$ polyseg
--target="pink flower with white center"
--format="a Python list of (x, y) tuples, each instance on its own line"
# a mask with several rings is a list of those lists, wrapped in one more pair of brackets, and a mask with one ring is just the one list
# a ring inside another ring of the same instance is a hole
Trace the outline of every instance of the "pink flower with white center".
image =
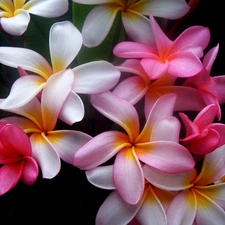
[(203, 66), (200, 59), (203, 55), (203, 51), (209, 43), (210, 37), (209, 29), (205, 27), (199, 26), (194, 26), (190, 27), (184, 31), (173, 41), (168, 38), (159, 26), (151, 14), (150, 17), (150, 22), (152, 31), (153, 31), (155, 43), (150, 45), (145, 44), (136, 42), (127, 41), (121, 42), (115, 46), (113, 51), (116, 56), (124, 58), (141, 58), (141, 64), (148, 75), (152, 80), (157, 79), (162, 76), (168, 73), (176, 77), (190, 77), (195, 75), (202, 70)]
[(185, 130), (186, 132), (185, 137), (181, 139), (181, 142), (190, 152), (201, 155), (203, 154), (207, 154), (213, 151), (217, 148), (225, 144), (224, 135), (225, 137), (225, 125), (221, 123), (216, 123), (214, 122), (217, 112), (217, 106), (212, 104), (211, 104), (202, 109), (196, 117), (193, 122), (188, 118), (188, 116), (183, 113), (179, 114), (184, 124)]
[(7, 124), (0, 122), (0, 165), (1, 163), (0, 172), (0, 195), (2, 195), (9, 191), (20, 181), (21, 181), (27, 185), (30, 185), (34, 184), (38, 176), (39, 171), (37, 162), (35, 160), (32, 156), (32, 152), (31, 145), (30, 141), (27, 135), (23, 130), (18, 127), (11, 124)]
[[(78, 53), (82, 45), (82, 38), (81, 34), (75, 26), (70, 21), (65, 21), (63, 22), (58, 22), (52, 25), (49, 35), (49, 42), (51, 61), (52, 66), (50, 66), (47, 60), (42, 57), (39, 53), (25, 48), (9, 47), (0, 47), (0, 63), (9, 66), (23, 70), (32, 72), (33, 74), (27, 74), (25, 73), (13, 83), (9, 96), (5, 99), (0, 99), (0, 108), (4, 110), (11, 110), (22, 106), (27, 103), (44, 89), (47, 83), (54, 81), (48, 79), (58, 73), (68, 73), (67, 69)], [(118, 82), (120, 75), (120, 71), (114, 67), (111, 63), (104, 61), (96, 61), (74, 67), (70, 70), (73, 73), (72, 86), (70, 93), (62, 109), (63, 113), (61, 115), (71, 111), (68, 108), (75, 110), (70, 116), (64, 116), (63, 121), (72, 124), (83, 118), (84, 114), (84, 108), (82, 100), (77, 93), (84, 94), (98, 94), (109, 90)]]
[(115, 156), (113, 168), (113, 177), (117, 191), (124, 200), (130, 204), (137, 204), (143, 194), (145, 183), (142, 168), (142, 163), (147, 164), (151, 166), (170, 173), (176, 173), (179, 171), (187, 171), (194, 167), (195, 163), (191, 155), (188, 150), (178, 143), (180, 128), (180, 124), (178, 120), (172, 116), (176, 96), (172, 94), (165, 95), (158, 99), (153, 107), (141, 132), (140, 127), (139, 118), (136, 109), (128, 102), (114, 95), (110, 91), (99, 95), (91, 95), (91, 104), (102, 114), (123, 128), (127, 132), (112, 130), (101, 133), (93, 138), (84, 145), (75, 153), (73, 165), (83, 170), (90, 170), (100, 165)]
[(167, 220), (165, 212), (169, 204), (172, 200), (175, 195), (173, 192), (163, 190), (155, 187), (146, 181), (143, 194), (141, 198), (137, 204), (130, 204), (124, 201), (118, 193), (115, 186), (113, 176), (113, 165), (108, 166), (100, 166), (91, 170), (86, 171), (86, 175), (89, 182), (96, 186), (96, 187), (108, 190), (113, 190), (106, 199), (100, 207), (97, 214), (96, 219), (96, 225), (105, 225), (134, 224), (134, 218), (141, 224), (148, 224), (150, 220), (152, 224), (157, 225), (167, 225)]
[(30, 1), (22, 0), (1, 0), (0, 3), (0, 23), (4, 31), (12, 35), (22, 35), (27, 29), (28, 25), (30, 21), (30, 15), (28, 14), (33, 14), (39, 16), (48, 18), (52, 18), (61, 16), (67, 12), (68, 10), (69, 5), (68, 4), (68, 0), (28, 0)]
[[(166, 74), (158, 79), (156, 80), (151, 80), (144, 70), (140, 63), (140, 60), (134, 59), (127, 59), (122, 63), (116, 66), (120, 70), (123, 75), (130, 74), (130, 76), (119, 82), (112, 92), (116, 95), (128, 101), (134, 105), (140, 100), (144, 97), (145, 105), (144, 103), (146, 119), (152, 107), (160, 96), (171, 93), (177, 94), (174, 111), (199, 111), (205, 107), (206, 105), (200, 93), (196, 88), (192, 87), (181, 86), (175, 85), (176, 77)], [(192, 100), (195, 99), (195, 101)]]
[(155, 168), (144, 165), (143, 169), (146, 179), (153, 185), (161, 189), (178, 192), (168, 207), (166, 212), (168, 221), (167, 225), (192, 225), (193, 223), (197, 225), (213, 225), (224, 224), (225, 218), (225, 183), (217, 183), (217, 181), (225, 175), (225, 144), (212, 152), (204, 156), (202, 167), (200, 172), (196, 169), (186, 172), (175, 174), (169, 174), (155, 169)]
[[(62, 112), (62, 107), (67, 100), (73, 83), (74, 75), (72, 71), (69, 69), (64, 72), (60, 72), (49, 78), (49, 82), (47, 82), (42, 94), (40, 102), (36, 96), (26, 104), (20, 107), (8, 111), (12, 112), (22, 116), (15, 116), (3, 118), (1, 121), (8, 123), (14, 124), (24, 130), (29, 136), (32, 148), (32, 155), (36, 160), (41, 169), (43, 178), (52, 178), (56, 176), (60, 170), (61, 166), (60, 158), (67, 163), (72, 164), (75, 151), (79, 148), (91, 138), (90, 136), (82, 132), (73, 130), (54, 130), (58, 118)], [(75, 112), (69, 106), (67, 109), (66, 115), (73, 115)]]
[(109, 32), (118, 13), (121, 12), (121, 17), (124, 28), (126, 33), (129, 37), (135, 41), (148, 44), (152, 42), (153, 37), (152, 32), (149, 27), (149, 21), (148, 16), (151, 11), (153, 16), (160, 17), (168, 19), (177, 19), (185, 15), (189, 11), (189, 7), (185, 0), (169, 0), (171, 1), (163, 0), (98, 0), (71, 0), (74, 2), (82, 4), (99, 4), (90, 11), (85, 20), (83, 26), (82, 30), (82, 34), (84, 38), (84, 44), (88, 47), (94, 47), (100, 44), (105, 38)]

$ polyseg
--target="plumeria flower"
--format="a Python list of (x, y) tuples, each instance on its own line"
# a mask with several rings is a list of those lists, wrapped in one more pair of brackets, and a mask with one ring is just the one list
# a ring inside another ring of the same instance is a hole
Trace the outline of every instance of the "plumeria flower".
[(142, 131), (140, 133), (140, 127), (139, 118), (136, 110), (133, 105), (109, 92), (98, 95), (91, 95), (91, 104), (102, 114), (123, 128), (127, 132), (112, 130), (101, 133), (93, 138), (84, 145), (75, 153), (73, 165), (83, 170), (90, 170), (100, 165), (115, 156), (113, 175), (116, 188), (118, 192), (124, 200), (130, 204), (137, 204), (143, 194), (145, 184), (142, 169), (142, 162), (151, 166), (170, 173), (175, 173), (179, 171), (186, 171), (191, 169), (195, 164), (192, 157), (186, 148), (185, 148), (178, 143), (180, 128), (180, 124), (178, 120), (172, 116), (175, 99), (175, 95), (164, 95), (156, 102), (151, 111)]
[(214, 122), (217, 112), (217, 106), (212, 104), (203, 108), (192, 122), (188, 117), (188, 116), (183, 113), (179, 114), (184, 124), (186, 133), (184, 138), (181, 139), (181, 143), (191, 152), (193, 153), (202, 155), (203, 154), (207, 154), (213, 151), (217, 148), (225, 144), (224, 136), (225, 134), (225, 125), (221, 123), (218, 123)]
[(118, 12), (121, 12), (121, 17), (124, 28), (127, 35), (132, 39), (138, 42), (144, 43), (148, 43), (148, 44), (152, 42), (152, 32), (149, 27), (149, 21), (148, 17), (150, 12), (151, 12), (153, 16), (160, 17), (168, 19), (177, 19), (185, 15), (189, 11), (189, 7), (185, 0), (169, 0), (171, 1), (163, 0), (98, 0), (73, 0), (73, 2), (84, 4), (99, 4), (90, 11), (85, 20), (83, 25), (82, 32), (84, 39), (84, 44), (88, 47), (94, 47), (100, 44), (105, 38), (109, 32), (115, 19)]
[(155, 186), (161, 189), (179, 192), (177, 194), (168, 207), (167, 212), (168, 225), (189, 225), (194, 223), (198, 225), (213, 225), (224, 224), (225, 218), (225, 183), (214, 183), (225, 175), (225, 144), (212, 152), (204, 156), (202, 167), (199, 173), (197, 169), (193, 169), (192, 171), (175, 174), (168, 174), (162, 171), (156, 170), (155, 168), (144, 165), (144, 173), (147, 180)]
[[(140, 60), (134, 59), (128, 59), (123, 62), (117, 66), (123, 75), (129, 74), (129, 76), (120, 82), (118, 84), (113, 90), (112, 93), (128, 101), (132, 104), (136, 104), (138, 102), (144, 97), (145, 104), (144, 104), (146, 119), (152, 107), (155, 103), (157, 99), (161, 96), (165, 94), (173, 93), (177, 95), (175, 104), (174, 109), (176, 111), (199, 111), (206, 106), (204, 100), (199, 92), (196, 88), (187, 86), (181, 86), (175, 85), (176, 77), (166, 74), (158, 79), (156, 80), (151, 80), (141, 65)], [(192, 100), (195, 99), (195, 101)]]
[(0, 195), (2, 195), (9, 191), (20, 181), (21, 181), (27, 185), (31, 185), (34, 184), (39, 174), (38, 165), (34, 158), (32, 157), (32, 153), (31, 144), (29, 139), (27, 135), (23, 130), (18, 127), (11, 124), (7, 124), (0, 122), (0, 165), (1, 163), (0, 172)]
[[(51, 28), (49, 42), (51, 61), (52, 66), (50, 66), (47, 60), (43, 58), (40, 54), (29, 49), (16, 47), (0, 47), (0, 62), (5, 65), (24, 70), (32, 72), (33, 74), (26, 75), (26, 73), (22, 73), (23, 75), (14, 82), (9, 95), (6, 99), (1, 99), (0, 104), (0, 108), (4, 110), (8, 110), (20, 107), (28, 102), (39, 93), (44, 88), (50, 77), (60, 72), (63, 75), (78, 53), (82, 45), (82, 38), (81, 34), (75, 26), (68, 21), (54, 23)], [(77, 93), (86, 94), (96, 94), (101, 93), (110, 89), (118, 82), (121, 72), (108, 62), (104, 61), (96, 61), (77, 66), (72, 69), (74, 76), (72, 89), (68, 99), (68, 103), (63, 110), (67, 111), (66, 107), (75, 107), (76, 111), (80, 111), (80, 115), (84, 113), (84, 108), (82, 100)], [(70, 124), (76, 122), (76, 117), (75, 120), (69, 123)]]
[(43, 17), (50, 18), (58, 17), (64, 14), (68, 11), (68, 0), (28, 0), (30, 1), (22, 0), (0, 0), (0, 23), (4, 31), (12, 35), (22, 35), (27, 29), (28, 25), (30, 21), (30, 15), (28, 14), (32, 14)]
[[(41, 97), (41, 103), (36, 96), (26, 104), (16, 109), (8, 110), (11, 112), (22, 116), (15, 116), (3, 118), (1, 121), (8, 123), (14, 124), (24, 130), (29, 136), (32, 148), (32, 155), (36, 160), (41, 169), (43, 178), (52, 178), (56, 176), (60, 170), (61, 166), (60, 158), (67, 163), (72, 164), (75, 151), (90, 139), (91, 137), (83, 132), (72, 130), (55, 130), (55, 127), (63, 105), (69, 95), (73, 83), (74, 75), (72, 71), (69, 69), (65, 72), (60, 72), (49, 78), (50, 82), (47, 82)], [(77, 114), (70, 108), (66, 108), (70, 111), (66, 113), (67, 116)]]
[(220, 121), (221, 117), (221, 111), (220, 104), (221, 104), (225, 103), (225, 77), (224, 75), (216, 76), (210, 76), (211, 70), (217, 56), (219, 49), (219, 43), (217, 46), (209, 50), (205, 56), (203, 60), (203, 64), (204, 68), (196, 76), (187, 78), (183, 85), (185, 86), (192, 87), (198, 89), (207, 105), (209, 104), (213, 104), (217, 105), (217, 116)]
[(195, 75), (202, 70), (203, 66), (199, 58), (203, 57), (203, 51), (209, 43), (210, 37), (209, 29), (207, 27), (197, 26), (193, 26), (188, 28), (184, 31), (173, 41), (169, 39), (159, 26), (151, 14), (150, 19), (151, 26), (154, 36), (155, 44), (149, 45), (141, 43), (129, 41), (120, 42), (120, 43), (116, 45), (113, 51), (116, 56), (124, 58), (141, 58), (141, 64), (148, 75), (152, 80), (157, 79), (162, 76), (166, 73), (168, 73), (176, 77), (190, 77)]
[(100, 166), (91, 170), (85, 171), (86, 175), (89, 182), (95, 186), (107, 190), (113, 190), (106, 199), (100, 207), (97, 214), (96, 219), (96, 225), (107, 225), (109, 224), (114, 225), (129, 224), (134, 223), (134, 218), (141, 224), (148, 224), (150, 220), (152, 224), (157, 225), (167, 225), (167, 220), (165, 212), (169, 204), (172, 200), (175, 195), (173, 192), (167, 191), (155, 187), (146, 181), (143, 194), (141, 198), (137, 204), (130, 204), (126, 202), (122, 199), (117, 191), (114, 183), (113, 174), (113, 168), (112, 164), (107, 166)]

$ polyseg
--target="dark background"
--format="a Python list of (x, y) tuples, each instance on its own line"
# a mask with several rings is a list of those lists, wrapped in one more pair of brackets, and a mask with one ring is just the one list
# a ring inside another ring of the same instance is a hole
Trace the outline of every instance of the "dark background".
[[(0, 224), (4, 225), (17, 223), (20, 224), (48, 223), (53, 224), (57, 222), (59, 224), (90, 225), (94, 225), (95, 217), (98, 209), (106, 197), (110, 192), (96, 188), (87, 181), (84, 172), (72, 166), (62, 162), (62, 168), (60, 172), (55, 178), (50, 180), (44, 179), (40, 176), (35, 184), (31, 186), (27, 186), (22, 183), (18, 183), (18, 185), (6, 194), (0, 197)], [(223, 1), (215, 0), (201, 0), (199, 4), (193, 12), (183, 22), (183, 23), (178, 30), (181, 30), (193, 25), (200, 25), (209, 27), (211, 34), (211, 41), (208, 49), (215, 46), (219, 43), (220, 45), (220, 50), (212, 71), (212, 75), (224, 75), (225, 73), (225, 17)], [(224, 106), (221, 106), (223, 111)]]

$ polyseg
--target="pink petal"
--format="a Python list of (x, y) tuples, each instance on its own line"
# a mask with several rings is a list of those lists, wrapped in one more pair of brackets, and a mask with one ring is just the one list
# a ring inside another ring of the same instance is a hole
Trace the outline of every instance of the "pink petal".
[(219, 49), (219, 44), (217, 44), (217, 46), (213, 48), (210, 49), (205, 55), (203, 60), (203, 64), (207, 71), (210, 73), (213, 65), (216, 59)]
[(114, 66), (110, 63), (106, 61), (94, 61), (96, 62), (91, 62), (81, 65), (78, 66), (73, 69), (74, 75), (74, 79), (73, 90), (78, 93), (91, 94), (99, 94), (109, 90), (115, 86), (118, 82), (120, 77), (120, 71)]
[(102, 114), (125, 129), (125, 130), (128, 134), (132, 142), (138, 135), (139, 133), (139, 120), (137, 112), (133, 105), (111, 93), (112, 92), (105, 92), (105, 93), (98, 95), (92, 95), (91, 98), (91, 104)]
[(87, 170), (92, 169), (107, 161), (107, 160), (111, 158), (119, 151), (123, 148), (128, 145), (129, 140), (126, 134), (123, 133), (118, 131), (108, 131), (100, 134), (96, 136), (78, 149), (74, 156), (74, 160), (73, 165), (83, 170)]
[[(69, 21), (64, 21), (62, 22), (58, 22), (52, 25), (50, 32), (49, 38), (51, 61), (52, 61), (53, 73), (55, 73), (65, 69), (69, 66), (76, 56), (80, 50), (82, 45), (82, 36), (78, 29)], [(49, 0), (52, 1), (54, 0)]]
[(73, 164), (74, 155), (77, 150), (91, 139), (92, 138), (88, 135), (82, 132), (73, 130), (63, 130), (59, 131), (56, 131), (48, 132), (47, 138), (56, 152), (57, 152), (61, 159), (70, 164)]
[(3, 109), (17, 108), (25, 104), (38, 94), (43, 88), (45, 85), (45, 79), (39, 76), (33, 75), (27, 75), (29, 76), (25, 76), (21, 77), (14, 82), (11, 89), (9, 96), (0, 104), (0, 108)]
[(23, 34), (27, 29), (27, 27), (29, 23), (30, 19), (30, 15), (23, 9), (17, 9), (15, 15), (12, 17), (6, 18), (8, 17), (2, 17), (1, 20), (1, 25), (3, 29), (3, 30), (12, 35), (19, 36)]
[[(135, 150), (137, 155), (140, 160), (148, 165), (165, 172), (170, 173), (177, 173), (187, 171), (193, 168), (195, 164), (195, 163), (191, 155), (188, 150), (181, 145), (177, 143), (168, 141), (154, 141), (156, 142), (152, 142), (140, 144), (136, 144), (135, 146)], [(173, 160), (176, 158), (176, 161)]]
[(21, 177), (22, 182), (26, 184), (26, 185), (30, 185), (34, 184), (38, 177), (39, 170), (37, 162), (31, 157), (28, 157), (28, 156), (24, 158), (24, 162), (25, 160), (23, 171)]
[(122, 149), (116, 156), (114, 164), (114, 180), (116, 188), (118, 192), (123, 199), (130, 204), (137, 204), (140, 200), (143, 194), (144, 188), (144, 178), (142, 168), (140, 163), (136, 155), (135, 154), (134, 149), (130, 147), (129, 147)]
[(35, 134), (35, 133), (30, 136), (30, 139), (32, 147), (32, 156), (37, 162), (41, 170), (42, 176), (44, 178), (50, 179), (55, 177), (59, 172), (61, 167), (60, 157), (59, 156), (46, 137), (46, 136), (39, 134)]
[(94, 168), (95, 169), (85, 171), (86, 176), (89, 182), (93, 185), (99, 188), (110, 190), (116, 189), (114, 182), (113, 175), (113, 165), (109, 165), (105, 166), (101, 166)]
[(188, 225), (193, 224), (195, 218), (197, 206), (197, 202), (195, 194), (190, 190), (186, 190), (181, 192), (172, 200), (172, 201), (167, 211), (168, 225), (180, 225), (180, 224), (184, 225)]
[(112, 225), (125, 224), (129, 223), (136, 214), (140, 207), (142, 203), (142, 201), (135, 205), (129, 204), (122, 199), (116, 191), (113, 191), (106, 199), (98, 210), (96, 218), (96, 225)]

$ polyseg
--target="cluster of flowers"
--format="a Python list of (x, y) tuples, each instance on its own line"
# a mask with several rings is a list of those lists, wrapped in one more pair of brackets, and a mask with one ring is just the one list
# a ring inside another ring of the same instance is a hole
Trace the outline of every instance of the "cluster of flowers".
[[(100, 207), (96, 217), (96, 225), (152, 224), (157, 225), (220, 225), (225, 224), (225, 183), (223, 183), (225, 174), (225, 125), (219, 122), (222, 116), (220, 105), (225, 103), (225, 76), (209, 76), (220, 46), (218, 45), (205, 52), (210, 40), (210, 30), (205, 26), (192, 26), (185, 30), (176, 39), (170, 40), (155, 18), (175, 20), (187, 15), (194, 1), (174, 0), (72, 0), (77, 4), (96, 4), (86, 17), (81, 33), (70, 20), (53, 23), (49, 32), (49, 48), (51, 63), (40, 54), (28, 48), (0, 46), (0, 63), (6, 66), (16, 68), (20, 76), (13, 84), (8, 97), (0, 99), (0, 109), (13, 114), (0, 120), (0, 195), (10, 191), (20, 180), (28, 185), (35, 184), (40, 170), (43, 178), (51, 179), (59, 173), (62, 160), (84, 171), (89, 182), (97, 187), (112, 191)], [(69, 5), (67, 0), (0, 0), (0, 21), (2, 29), (10, 35), (22, 35), (27, 29), (30, 19), (29, 13), (44, 17), (58, 17), (67, 12)], [(125, 32), (125, 39), (117, 43), (113, 49), (113, 54), (118, 61), (112, 62), (105, 60), (94, 61), (70, 67), (83, 45), (91, 48), (99, 45), (107, 36), (119, 12)], [(92, 137), (87, 133), (73, 129), (61, 130), (56, 129), (58, 120), (70, 126), (83, 120), (86, 114), (85, 103), (79, 94), (88, 95), (88, 100), (95, 110), (113, 122), (114, 126)]]

